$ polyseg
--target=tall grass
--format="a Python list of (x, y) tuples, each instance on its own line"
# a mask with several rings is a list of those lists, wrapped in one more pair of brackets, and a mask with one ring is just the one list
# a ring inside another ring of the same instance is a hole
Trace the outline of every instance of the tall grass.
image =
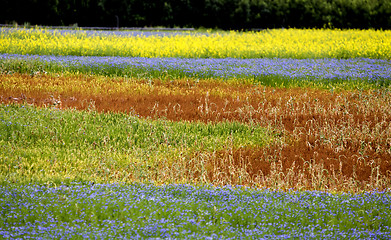
[[(169, 166), (177, 161), (185, 159), (189, 160), (204, 152), (212, 152), (226, 148), (227, 146), (242, 147), (263, 146), (273, 141), (273, 137), (267, 130), (256, 125), (249, 125), (233, 122), (211, 124), (180, 122), (173, 122), (162, 120), (143, 120), (135, 116), (124, 114), (114, 113), (100, 114), (92, 110), (85, 112), (68, 110), (42, 109), (21, 105), (0, 105), (0, 181), (22, 182), (37, 181), (60, 181), (68, 179), (88, 181), (128, 182), (137, 181), (153, 181), (161, 178), (155, 176), (162, 166)], [(169, 180), (175, 183), (175, 178)]]

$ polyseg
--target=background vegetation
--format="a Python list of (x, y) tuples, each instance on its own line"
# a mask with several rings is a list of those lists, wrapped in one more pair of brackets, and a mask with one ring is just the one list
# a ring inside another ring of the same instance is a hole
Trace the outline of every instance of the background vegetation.
[(172, 27), (198, 27), (229, 29), (274, 28), (288, 27), (303, 28), (320, 28), (324, 27), (347, 28), (362, 28), (391, 29), (391, 2), (387, 0), (280, 0), (157, 0), (35, 0), (28, 1), (20, 0), (3, 0), (0, 12), (0, 23), (13, 23), (39, 25), (62, 25), (66, 26), (78, 24), (78, 26), (127, 27), (161, 26)]

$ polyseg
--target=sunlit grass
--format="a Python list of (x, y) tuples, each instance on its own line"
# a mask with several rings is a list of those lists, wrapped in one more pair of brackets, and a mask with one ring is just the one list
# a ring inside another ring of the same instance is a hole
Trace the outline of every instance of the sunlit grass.
[(229, 147), (242, 147), (263, 146), (273, 141), (273, 137), (267, 130), (256, 125), (248, 125), (232, 122), (227, 122), (212, 124), (181, 122), (173, 122), (162, 120), (143, 120), (135, 116), (124, 114), (99, 114), (94, 111), (84, 112), (68, 110), (42, 109), (27, 106), (11, 105), (0, 105), (0, 181), (22, 182), (27, 181), (59, 181), (67, 179), (90, 181), (126, 182), (152, 180), (151, 174), (158, 174), (159, 165), (169, 166), (177, 161), (194, 158), (196, 154), (204, 152), (209, 153)]

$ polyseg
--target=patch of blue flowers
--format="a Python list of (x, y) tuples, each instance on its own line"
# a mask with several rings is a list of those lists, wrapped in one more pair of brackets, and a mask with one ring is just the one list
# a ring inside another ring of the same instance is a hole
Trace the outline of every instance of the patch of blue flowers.
[(203, 59), (173, 58), (107, 57), (85, 56), (44, 56), (34, 55), (0, 54), (0, 62), (11, 60), (20, 60), (34, 63), (33, 65), (48, 71), (66, 71), (83, 73), (100, 74), (112, 76), (153, 77), (160, 77), (169, 76), (173, 78), (184, 77), (188, 77), (205, 79), (209, 78), (232, 79), (249, 79), (256, 82), (272, 81), (285, 79), (292, 80), (304, 80), (325, 82), (329, 82), (353, 80), (362, 80), (368, 83), (373, 83), (379, 85), (389, 85), (391, 81), (391, 61), (378, 59), (283, 59), (279, 58), (243, 59), (232, 58), (216, 59), (211, 58)]
[(361, 194), (334, 194), (316, 191), (298, 192), (279, 192), (268, 190), (258, 190), (227, 186), (222, 187), (179, 185), (169, 185), (157, 186), (145, 184), (136, 184), (132, 185), (81, 183), (72, 182), (59, 184), (0, 185), (0, 238), (5, 239), (31, 238), (40, 239), (80, 239), (84, 238), (105, 239), (144, 239), (148, 238), (161, 239), (256, 239), (388, 239), (391, 233), (391, 194), (383, 192), (369, 192)]

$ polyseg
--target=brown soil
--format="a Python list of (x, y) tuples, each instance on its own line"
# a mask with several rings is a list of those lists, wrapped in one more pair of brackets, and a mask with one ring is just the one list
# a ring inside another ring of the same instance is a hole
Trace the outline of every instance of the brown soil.
[[(74, 77), (39, 75), (0, 75), (0, 103), (26, 103), (41, 106), (55, 106), (60, 108), (93, 109), (100, 112), (127, 112), (146, 118), (164, 118), (175, 121), (200, 121), (204, 122), (227, 121), (253, 122), (275, 130), (275, 135), (284, 140), (265, 148), (248, 149), (232, 149), (215, 153), (209, 162), (209, 168), (219, 170), (229, 175), (229, 168), (245, 169), (249, 179), (271, 176), (276, 166), (286, 176), (293, 171), (304, 178), (312, 179), (314, 174), (325, 174), (340, 179), (353, 179), (362, 186), (373, 182), (375, 178), (389, 179), (382, 183), (382, 188), (390, 186), (391, 168), (391, 93), (387, 91), (341, 91), (337, 93), (324, 90), (295, 88), (291, 89), (282, 89), (259, 86), (208, 81), (197, 81), (184, 79), (164, 82), (157, 80), (152, 81), (100, 78), (89, 76), (78, 76)], [(222, 178), (211, 171), (208, 177), (211, 182)]]

